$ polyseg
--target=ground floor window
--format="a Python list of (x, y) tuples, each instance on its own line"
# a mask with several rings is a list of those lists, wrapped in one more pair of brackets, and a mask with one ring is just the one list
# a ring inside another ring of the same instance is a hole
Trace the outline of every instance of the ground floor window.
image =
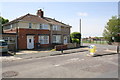
[(15, 41), (16, 39), (16, 37), (12, 37), (4, 36), (3, 39), (4, 40), (9, 44), (17, 42)]
[(61, 43), (61, 35), (53, 35), (53, 43)]
[(42, 44), (49, 44), (49, 36), (45, 35), (41, 35), (43, 36), (39, 36), (39, 43)]

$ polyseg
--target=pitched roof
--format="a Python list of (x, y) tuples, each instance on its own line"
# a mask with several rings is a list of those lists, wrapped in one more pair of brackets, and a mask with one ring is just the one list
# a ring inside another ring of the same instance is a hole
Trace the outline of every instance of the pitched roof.
[(51, 24), (59, 25), (63, 26), (72, 27), (72, 26), (66, 24), (58, 21), (54, 19), (46, 17), (43, 18), (49, 21), (50, 21)]
[(72, 27), (68, 25), (63, 23), (51, 18), (45, 17), (42, 18), (36, 15), (33, 15), (28, 13), (28, 14), (25, 15), (15, 19), (3, 25), (3, 26), (7, 25), (20, 21), (25, 21), (38, 23), (42, 23), (51, 24), (64, 26), (68, 27)]

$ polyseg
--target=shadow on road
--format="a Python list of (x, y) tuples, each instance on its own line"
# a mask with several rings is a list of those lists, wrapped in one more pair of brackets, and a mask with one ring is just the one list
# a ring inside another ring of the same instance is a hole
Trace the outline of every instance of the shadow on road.
[(14, 55), (8, 52), (3, 52), (5, 53), (1, 53), (0, 56), (14, 56)]
[(85, 48), (90, 46), (80, 46), (80, 48)]
[(97, 57), (109, 55), (114, 55), (119, 53), (107, 53), (105, 54), (96, 54), (92, 57)]

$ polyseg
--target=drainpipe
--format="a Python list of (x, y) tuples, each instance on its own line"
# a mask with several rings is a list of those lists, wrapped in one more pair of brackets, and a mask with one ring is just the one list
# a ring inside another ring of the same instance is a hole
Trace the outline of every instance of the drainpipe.
[(52, 37), (53, 39), (52, 35), (53, 37), (52, 33), (53, 35), (52, 26), (50, 23), (50, 43), (52, 46)]
[(17, 43), (16, 41), (17, 45), (17, 51), (19, 49), (18, 46), (19, 46), (18, 37), (18, 27), (19, 29), (18, 24), (17, 22), (17, 30), (16, 34), (17, 40), (16, 39)]

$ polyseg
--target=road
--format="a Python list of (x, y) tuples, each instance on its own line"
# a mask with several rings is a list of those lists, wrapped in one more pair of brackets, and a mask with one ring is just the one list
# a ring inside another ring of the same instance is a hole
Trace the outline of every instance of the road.
[[(109, 55), (97, 56), (98, 57), (85, 56), (90, 52), (86, 51), (85, 51), (62, 55), (50, 56), (45, 57), (31, 58), (20, 60), (4, 62), (3, 63), (2, 67), (3, 71), (3, 76), (4, 78), (8, 77), (17, 78), (118, 78), (118, 54), (110, 54), (113, 53), (115, 51), (116, 47), (116, 46), (99, 45), (95, 45), (97, 46), (97, 53), (106, 53)], [(109, 49), (111, 51), (105, 51)], [(84, 45), (88, 45), (90, 44), (86, 44)]]

